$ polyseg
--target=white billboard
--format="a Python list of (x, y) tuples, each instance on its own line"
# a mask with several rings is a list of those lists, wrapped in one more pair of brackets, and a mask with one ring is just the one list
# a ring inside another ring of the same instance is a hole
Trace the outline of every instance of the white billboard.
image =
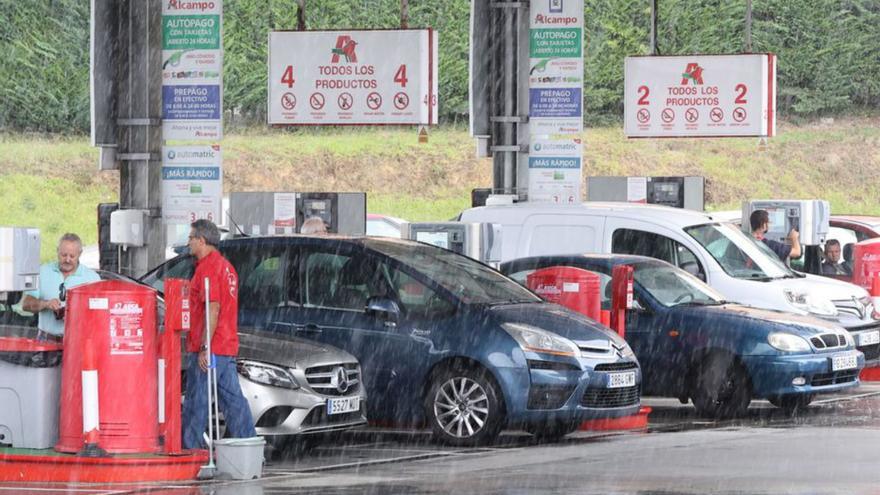
[(743, 55), (716, 55), (627, 57), (625, 63), (625, 134), (629, 137), (702, 137), (775, 136), (776, 76), (776, 56), (772, 54), (747, 54)]
[(438, 101), (438, 34), (430, 29), (419, 30), (270, 32), (269, 37), (268, 124), (275, 125), (437, 124)]

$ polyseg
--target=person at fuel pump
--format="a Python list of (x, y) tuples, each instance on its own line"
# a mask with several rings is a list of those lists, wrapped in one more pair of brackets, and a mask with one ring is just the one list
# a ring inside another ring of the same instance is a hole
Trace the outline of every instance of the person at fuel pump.
[(841, 246), (839, 241), (835, 239), (830, 239), (826, 241), (824, 248), (824, 259), (822, 263), (822, 275), (833, 275), (846, 276), (850, 275), (845, 266), (840, 263), (841, 257)]
[[(238, 276), (233, 266), (219, 252), (220, 233), (216, 225), (207, 220), (198, 220), (192, 224), (187, 246), (195, 259), (195, 272), (191, 280), (190, 288), (191, 328), (186, 341), (187, 359), (185, 400), (183, 405), (182, 432), (184, 449), (205, 448), (204, 436), (208, 422), (207, 372), (211, 358), (208, 354), (208, 338), (216, 368), (219, 409), (223, 412), (228, 436), (239, 438), (244, 438), (256, 436), (252, 415), (239, 385), (235, 359), (239, 349), (237, 330), (238, 288)], [(208, 283), (208, 328), (206, 329), (206, 279)]]
[(778, 256), (780, 260), (784, 261), (788, 258), (797, 259), (803, 254), (799, 240), (799, 233), (796, 229), (792, 229), (787, 236), (788, 243), (784, 243), (772, 240), (765, 237), (770, 228), (769, 213), (765, 210), (755, 210), (750, 217), (750, 223), (753, 237), (766, 245)]
[(311, 216), (304, 221), (300, 229), (300, 234), (327, 234), (327, 228), (325, 222), (319, 217), (315, 216)]
[(26, 292), (22, 300), (22, 309), (29, 312), (38, 313), (38, 338), (44, 340), (61, 340), (64, 333), (65, 299), (67, 290), (83, 284), (100, 280), (99, 275), (93, 270), (80, 264), (79, 260), (83, 250), (81, 238), (73, 233), (65, 233), (60, 239), (56, 249), (57, 255), (57, 261), (41, 265), (39, 275), (39, 285), (37, 290)]

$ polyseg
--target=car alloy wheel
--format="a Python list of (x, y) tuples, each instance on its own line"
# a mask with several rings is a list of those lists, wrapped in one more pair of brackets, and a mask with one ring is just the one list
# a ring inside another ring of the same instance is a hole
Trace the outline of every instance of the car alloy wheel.
[(426, 407), (430, 422), (436, 437), (444, 442), (455, 445), (475, 445), (490, 441), (496, 437), (500, 429), (502, 412), (498, 399), (499, 395), (493, 382), (486, 377), (486, 373), (480, 370), (465, 370), (458, 372), (447, 370), (435, 375), (428, 396)]

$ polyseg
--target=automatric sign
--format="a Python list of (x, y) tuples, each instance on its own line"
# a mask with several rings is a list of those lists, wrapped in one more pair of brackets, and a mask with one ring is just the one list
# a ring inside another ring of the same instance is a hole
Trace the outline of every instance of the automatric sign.
[(530, 3), (529, 84), (529, 126), (530, 140), (528, 164), (528, 197), (530, 202), (561, 203), (575, 203), (581, 200), (583, 107), (583, 0), (534, 0)]
[(628, 137), (678, 137), (775, 136), (776, 58), (773, 54), (739, 55), (654, 57), (627, 57), (625, 64), (625, 132)]
[(207, 219), (218, 224), (221, 218), (222, 196), (222, 158), (220, 146), (163, 146), (162, 185), (162, 204), (163, 218), (165, 225), (181, 225), (186, 226), (198, 219)]
[(268, 122), (273, 125), (431, 124), (437, 124), (438, 64), (438, 34), (431, 29), (420, 30), (271, 32), (269, 36), (269, 81)]

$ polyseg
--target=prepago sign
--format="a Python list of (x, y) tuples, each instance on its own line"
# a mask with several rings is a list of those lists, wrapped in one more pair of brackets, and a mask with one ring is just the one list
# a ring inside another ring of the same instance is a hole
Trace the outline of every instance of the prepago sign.
[(775, 136), (776, 70), (776, 56), (772, 54), (748, 54), (744, 55), (646, 57), (627, 57), (625, 64), (625, 134), (629, 137), (684, 137)]
[(430, 29), (417, 30), (272, 32), (269, 36), (269, 67), (268, 122), (273, 125), (437, 124), (438, 87), (438, 34)]

